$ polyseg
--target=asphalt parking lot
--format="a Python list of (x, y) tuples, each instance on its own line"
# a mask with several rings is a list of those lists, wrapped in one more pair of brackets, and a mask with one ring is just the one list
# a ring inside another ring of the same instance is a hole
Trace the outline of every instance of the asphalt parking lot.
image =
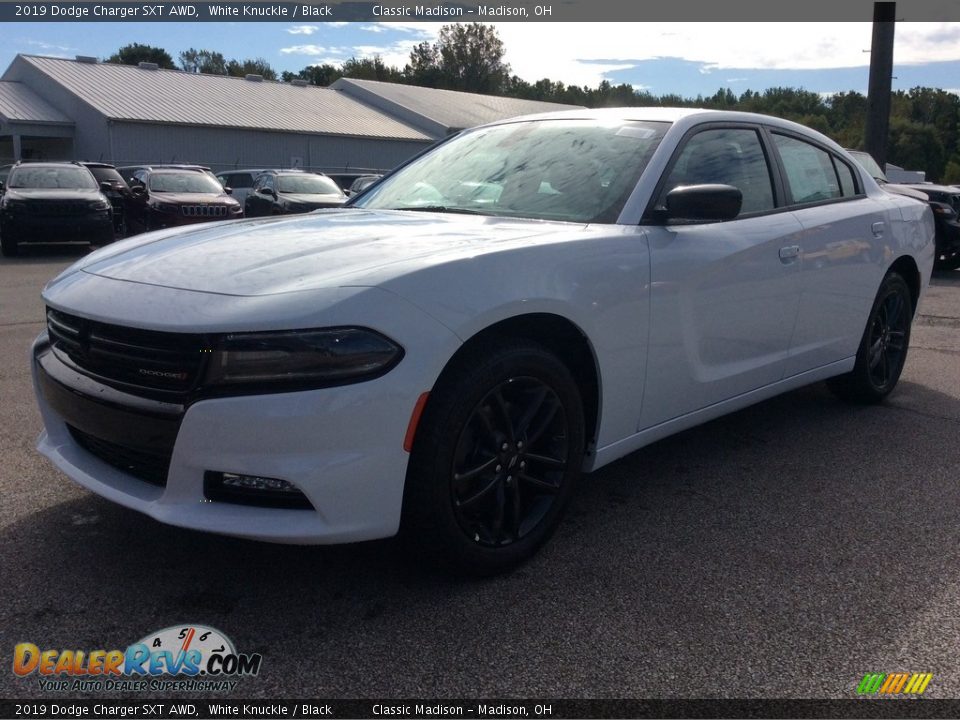
[(960, 271), (936, 274), (914, 329), (909, 358), (897, 393), (880, 407), (854, 407), (837, 402), (822, 385), (805, 388), (657, 443), (585, 478), (557, 537), (531, 562), (509, 576), (480, 581), (452, 580), (424, 571), (391, 541), (325, 548), (272, 546), (175, 529), (109, 503), (73, 484), (33, 449), (41, 422), (33, 400), (27, 357), (29, 345), (44, 323), (40, 287), (86, 249), (35, 248), (14, 260), (0, 260), (0, 438), (4, 457), (0, 476), (0, 698), (46, 697), (35, 677), (16, 678), (10, 670), (14, 644), (28, 641), (43, 648), (122, 649), (153, 631), (187, 622), (220, 628), (243, 651), (263, 654), (260, 676), (244, 680), (234, 697), (451, 698), (752, 698), (783, 697), (850, 698), (865, 672), (933, 672), (926, 697), (960, 698), (960, 529)]

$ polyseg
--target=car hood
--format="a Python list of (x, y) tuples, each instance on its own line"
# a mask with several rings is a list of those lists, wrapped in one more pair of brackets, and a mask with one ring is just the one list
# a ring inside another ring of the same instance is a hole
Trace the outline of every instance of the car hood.
[(24, 188), (8, 188), (4, 196), (11, 200), (86, 200), (95, 201), (103, 197), (98, 189), (46, 189)]
[(204, 224), (191, 229), (153, 233), (115, 244), (87, 256), (64, 274), (80, 271), (118, 280), (217, 294), (252, 296), (345, 286), (376, 286), (395, 277), (431, 265), (507, 248), (514, 242), (557, 242), (566, 234), (581, 235), (584, 225), (565, 223), (417, 212), (337, 209), (290, 217)]
[(882, 183), (881, 186), (886, 191), (905, 196), (924, 201), (930, 200), (927, 194), (913, 187), (901, 184), (893, 183)]
[(343, 204), (348, 198), (341, 196), (330, 194), (281, 193), (281, 200), (294, 204), (318, 206), (322, 205), (329, 206)]
[(185, 193), (163, 192), (150, 192), (150, 199), (158, 202), (162, 202), (180, 204), (233, 204), (237, 201), (226, 194), (206, 193)]

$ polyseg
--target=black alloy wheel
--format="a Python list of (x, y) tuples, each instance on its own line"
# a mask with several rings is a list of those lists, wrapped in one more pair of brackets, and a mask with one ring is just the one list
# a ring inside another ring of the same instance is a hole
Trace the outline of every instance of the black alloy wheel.
[(430, 395), (414, 441), (406, 479), (401, 533), (416, 551), (445, 568), (480, 576), (506, 571), (529, 557), (555, 530), (582, 468), (585, 444), (585, 425), (579, 389), (566, 365), (550, 351), (531, 341), (505, 339), (492, 348), (485, 344), (466, 351), (444, 371)]
[(858, 402), (877, 402), (887, 396), (896, 387), (906, 360), (913, 316), (913, 305), (910, 290), (903, 278), (897, 272), (890, 272), (884, 278), (873, 305), (857, 354), (854, 368), (851, 372), (828, 380), (828, 387), (842, 399)]
[(565, 410), (556, 392), (537, 377), (512, 377), (499, 384), (480, 401), (467, 420), (455, 449), (450, 486), (454, 512), (460, 528), (477, 543), (487, 547), (505, 546), (526, 537), (547, 515), (561, 489), (569, 458), (569, 431)]

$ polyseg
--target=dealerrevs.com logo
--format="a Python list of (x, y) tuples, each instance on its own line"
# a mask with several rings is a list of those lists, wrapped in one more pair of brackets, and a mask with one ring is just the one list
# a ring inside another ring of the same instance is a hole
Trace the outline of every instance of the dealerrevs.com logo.
[(17, 644), (14, 649), (13, 672), (20, 677), (37, 675), (41, 691), (226, 691), (235, 689), (241, 677), (257, 676), (263, 658), (259, 653), (248, 654), (238, 653), (230, 639), (218, 630), (206, 626), (185, 624), (167, 628), (150, 634), (123, 650), (72, 650), (42, 649), (36, 644), (25, 642)]

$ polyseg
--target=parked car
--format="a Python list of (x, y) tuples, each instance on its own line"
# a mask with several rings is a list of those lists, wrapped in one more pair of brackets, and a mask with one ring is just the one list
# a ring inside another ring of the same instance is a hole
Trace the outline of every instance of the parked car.
[[(45, 429), (37, 447), (76, 482), (114, 501), (176, 526), (286, 543), (341, 543), (403, 534), (428, 558), (476, 573), (501, 572), (528, 557), (555, 530), (580, 476), (663, 437), (820, 379), (846, 399), (877, 403), (894, 390), (906, 359), (912, 319), (930, 278), (935, 223), (926, 204), (883, 192), (842, 148), (815, 131), (785, 120), (745, 113), (659, 108), (626, 108), (517, 118), (468, 130), (407, 163), (343, 209), (154, 233), (92, 254), (67, 269), (44, 289), (48, 328), (33, 345), (33, 370)], [(482, 189), (482, 202), (450, 199), (465, 186)]]
[(120, 238), (126, 235), (126, 225), (127, 207), (133, 198), (129, 187), (113, 165), (96, 162), (81, 162), (80, 164), (87, 168), (98, 182), (104, 194), (111, 203), (114, 226), (115, 237)]
[(848, 150), (850, 154), (866, 169), (882, 188), (890, 192), (912, 197), (928, 202), (934, 214), (936, 229), (936, 252), (933, 269), (942, 270), (952, 270), (960, 267), (960, 221), (957, 216), (960, 211), (960, 188), (925, 183), (917, 184), (898, 184), (888, 182), (884, 173), (870, 154), (863, 151)]
[(114, 235), (111, 205), (91, 172), (80, 164), (66, 162), (33, 162), (15, 164), (0, 188), (0, 248), (4, 257), (18, 256), (20, 244), (30, 242), (88, 241), (93, 244), (102, 245), (112, 242)]
[(258, 176), (251, 192), (246, 197), (244, 209), (246, 217), (255, 217), (303, 213), (322, 208), (341, 207), (348, 198), (335, 183), (324, 175), (297, 171), (267, 171)]
[(8, 175), (13, 166), (12, 163), (8, 165), (4, 165), (0, 166), (0, 184), (5, 183)]
[(348, 196), (352, 196), (358, 194), (364, 190), (371, 186), (384, 176), (380, 174), (372, 174), (359, 177), (352, 182), (349, 187), (349, 190), (345, 191)]
[(259, 169), (246, 169), (226, 171), (216, 174), (217, 180), (226, 188), (230, 188), (232, 196), (242, 205), (244, 205), (246, 198), (252, 190), (255, 179), (262, 173), (266, 171), (266, 167)]
[(243, 217), (243, 207), (228, 194), (218, 181), (202, 170), (164, 168), (135, 171), (131, 181), (131, 190), (133, 197), (129, 211), (129, 225), (133, 233), (182, 225), (232, 219)]
[(223, 187), (218, 178), (212, 171), (210, 167), (193, 164), (155, 164), (151, 165), (144, 165), (122, 166), (116, 168), (126, 182), (130, 185), (135, 174), (139, 171), (143, 170), (166, 169), (193, 170), (198, 170), (203, 172), (213, 179)]

